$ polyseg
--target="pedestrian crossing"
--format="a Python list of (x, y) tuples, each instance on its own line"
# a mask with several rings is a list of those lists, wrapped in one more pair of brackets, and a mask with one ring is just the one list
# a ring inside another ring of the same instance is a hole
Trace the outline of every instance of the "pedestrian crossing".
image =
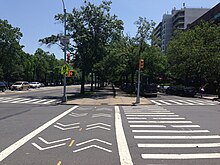
[(173, 164), (172, 160), (173, 161), (179, 161), (174, 163), (179, 164), (192, 164), (191, 161), (196, 160), (214, 159), (213, 162), (217, 162), (220, 161), (220, 135), (210, 133), (210, 131), (206, 129), (202, 129), (199, 124), (194, 124), (193, 122), (182, 117), (177, 114), (173, 113), (162, 107), (155, 105), (149, 105), (141, 109), (137, 109), (130, 107), (123, 107), (125, 116), (134, 138), (137, 144), (136, 145), (140, 154), (142, 159), (147, 161), (148, 164), (155, 164), (157, 160), (158, 160), (164, 164)]
[(182, 100), (176, 99), (174, 100), (149, 100), (153, 103), (157, 105), (179, 105), (188, 106), (186, 105), (191, 106), (199, 106), (197, 105), (201, 106), (212, 105), (216, 105), (219, 103), (215, 101), (205, 100), (201, 100), (197, 99), (191, 100)]
[(56, 99), (41, 99), (25, 98), (21, 98), (5, 97), (0, 97), (0, 103), (12, 103), (16, 104), (14, 103), (21, 104), (40, 104), (47, 105), (54, 104), (58, 103), (58, 100)]

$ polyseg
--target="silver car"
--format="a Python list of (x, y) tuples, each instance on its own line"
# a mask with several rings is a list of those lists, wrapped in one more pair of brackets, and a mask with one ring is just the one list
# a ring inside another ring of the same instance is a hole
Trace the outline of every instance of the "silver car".
[(30, 86), (28, 82), (26, 81), (19, 81), (15, 82), (11, 87), (11, 90), (29, 90)]

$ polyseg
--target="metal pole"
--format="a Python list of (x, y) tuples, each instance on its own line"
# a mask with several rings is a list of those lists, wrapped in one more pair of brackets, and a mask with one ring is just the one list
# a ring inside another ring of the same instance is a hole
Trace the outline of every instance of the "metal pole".
[(136, 104), (139, 104), (140, 102), (140, 68), (139, 66), (138, 73), (138, 84), (137, 91)]
[[(64, 13), (64, 65), (66, 65), (66, 49), (67, 45), (66, 36), (66, 10), (64, 2), (64, 0), (62, 0)], [(63, 93), (62, 102), (66, 102), (67, 101), (66, 92), (66, 74), (64, 74), (64, 84)]]

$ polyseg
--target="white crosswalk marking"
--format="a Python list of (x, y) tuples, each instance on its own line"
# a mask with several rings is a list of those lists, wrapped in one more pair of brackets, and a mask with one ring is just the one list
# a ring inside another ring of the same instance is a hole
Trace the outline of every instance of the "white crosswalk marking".
[[(127, 121), (129, 125), (134, 138), (137, 143), (137, 147), (141, 149), (141, 158), (148, 161), (147, 165), (153, 162), (154, 164), (156, 160), (163, 160), (164, 164), (168, 164), (173, 160), (205, 159), (220, 159), (220, 135), (216, 134), (210, 134), (209, 130), (200, 129), (200, 125), (194, 124), (190, 121), (171, 112), (165, 113), (166, 109), (160, 109), (160, 112), (149, 112), (147, 107), (142, 109), (142, 111), (134, 112), (128, 108), (125, 110), (125, 114)], [(154, 100), (156, 106), (161, 105), (196, 105), (200, 106), (209, 105), (216, 105), (212, 102), (197, 100), (164, 100), (162, 101)], [(203, 150), (199, 149), (203, 147)], [(167, 163), (166, 160), (170, 162)]]
[(20, 98), (4, 97), (0, 97), (0, 103), (11, 103), (15, 104), (13, 103), (24, 104), (46, 104), (44, 105), (49, 104), (53, 104), (57, 102), (59, 100), (53, 99), (40, 99), (24, 98)]
[(214, 105), (218, 104), (216, 102), (212, 102), (208, 100), (202, 100), (194, 99), (196, 100), (191, 100), (187, 99), (189, 100), (149, 100), (152, 102), (157, 105), (194, 105), (192, 106), (198, 105), (202, 106), (209, 105)]

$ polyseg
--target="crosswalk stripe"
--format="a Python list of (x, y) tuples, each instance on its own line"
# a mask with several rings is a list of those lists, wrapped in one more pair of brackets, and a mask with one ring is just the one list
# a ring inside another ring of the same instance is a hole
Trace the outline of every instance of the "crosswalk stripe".
[(163, 143), (154, 144), (150, 143), (152, 144), (138, 144), (137, 143), (138, 147), (143, 148), (147, 147), (154, 148), (189, 148), (196, 147), (194, 148), (198, 147), (196, 148), (200, 147), (198, 148), (214, 147), (220, 147), (220, 143), (196, 143), (188, 144), (190, 143), (186, 144), (162, 144)]
[(0, 102), (5, 103), (19, 103), (26, 104), (24, 103), (35, 104), (49, 104), (56, 101), (56, 99), (39, 99), (23, 98), (16, 98), (4, 97), (0, 97)]
[(197, 153), (193, 154), (143, 154), (141, 155), (143, 159), (203, 159), (216, 158), (220, 158), (220, 153), (202, 153), (200, 154)]
[(57, 100), (53, 99), (51, 100), (50, 100), (46, 102), (42, 103), (44, 104), (48, 104), (52, 102), (55, 102)]
[(126, 115), (126, 117), (132, 117), (133, 116), (142, 117), (140, 116), (145, 117), (143, 116), (150, 117), (154, 116), (157, 117), (177, 117), (180, 115), (143, 115), (145, 114), (141, 115), (137, 114), (138, 115)]
[(206, 133), (211, 131), (208, 130), (132, 130), (132, 132), (137, 133)]
[(156, 104), (157, 105), (216, 105), (216, 103), (210, 101), (204, 100), (149, 100), (152, 102)]
[(192, 123), (192, 121), (128, 121), (128, 123)]
[(183, 105), (183, 103), (180, 103), (176, 101), (172, 100), (167, 100), (170, 102), (172, 102), (179, 105)]
[(203, 136), (134, 136), (135, 139), (186, 139), (184, 140), (189, 139), (220, 139), (220, 136), (218, 135), (205, 135)]
[(150, 128), (148, 127), (153, 128), (164, 128), (167, 126), (163, 125), (130, 125), (131, 128)]
[(199, 125), (171, 125), (171, 127), (176, 128), (183, 128), (181, 127), (187, 128), (185, 127), (189, 128), (200, 127)]

